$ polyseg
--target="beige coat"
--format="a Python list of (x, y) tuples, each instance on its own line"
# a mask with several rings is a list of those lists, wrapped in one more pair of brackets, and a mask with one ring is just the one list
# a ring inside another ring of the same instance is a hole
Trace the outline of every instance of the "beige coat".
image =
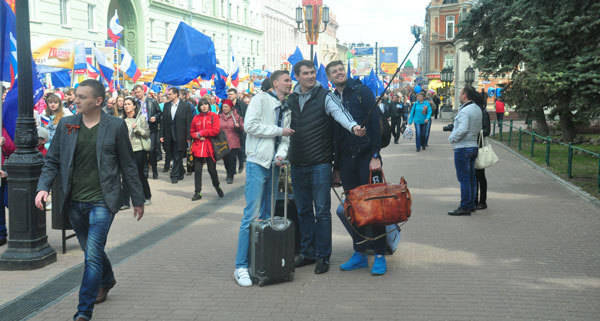
[[(146, 150), (149, 151), (151, 142), (150, 139), (150, 132), (148, 123), (145, 116), (140, 113), (137, 118), (126, 118), (125, 121), (127, 125), (130, 141), (132, 146), (132, 150), (135, 152), (144, 150), (143, 146), (146, 147)], [(135, 122), (136, 127), (132, 129), (132, 126)]]

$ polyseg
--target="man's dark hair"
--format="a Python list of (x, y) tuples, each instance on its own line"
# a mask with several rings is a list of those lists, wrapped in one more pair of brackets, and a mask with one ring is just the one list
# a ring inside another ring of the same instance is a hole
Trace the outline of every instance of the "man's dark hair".
[(99, 97), (103, 97), (102, 104), (103, 105), (105, 101), (105, 88), (103, 84), (99, 81), (94, 79), (86, 79), (79, 84), (79, 87), (85, 86), (90, 87), (92, 88), (92, 92), (95, 98)]
[(234, 88), (229, 88), (227, 91), (227, 93), (231, 93), (232, 92), (237, 94), (237, 90)]
[(180, 90), (176, 87), (170, 87), (168, 90), (175, 94), (179, 97), (180, 95)]
[(476, 104), (481, 103), (481, 96), (477, 93), (476, 89), (471, 86), (466, 86), (462, 89), (465, 94), (468, 100), (470, 100), (476, 103)]
[(143, 86), (139, 84), (138, 84), (134, 86), (132, 90), (133, 91), (137, 90), (139, 88), (140, 90), (141, 88), (143, 92), (144, 89)]
[(270, 79), (271, 83), (278, 79), (283, 75), (289, 75), (289, 72), (286, 70), (276, 70), (276, 71), (272, 73), (269, 79)]
[(326, 69), (325, 67), (326, 73), (327, 74), (329, 74), (329, 69), (334, 67), (338, 65), (344, 65), (342, 61), (340, 60), (336, 60), (327, 64)]
[(295, 64), (293, 68), (294, 74), (298, 76), (301, 68), (302, 66), (307, 67), (313, 69), (315, 69), (314, 63), (312, 61), (308, 60), (301, 60)]

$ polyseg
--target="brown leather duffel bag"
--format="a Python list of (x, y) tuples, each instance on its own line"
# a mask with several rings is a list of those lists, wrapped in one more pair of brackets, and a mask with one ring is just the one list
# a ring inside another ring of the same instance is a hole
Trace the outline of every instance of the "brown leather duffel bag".
[(369, 184), (359, 186), (347, 192), (347, 196), (344, 204), (344, 208), (346, 215), (355, 226), (360, 227), (374, 224), (377, 225), (385, 225), (394, 224), (407, 221), (411, 214), (411, 195), (406, 183), (405, 177), (401, 177), (400, 184), (387, 184), (382, 171), (383, 183)]

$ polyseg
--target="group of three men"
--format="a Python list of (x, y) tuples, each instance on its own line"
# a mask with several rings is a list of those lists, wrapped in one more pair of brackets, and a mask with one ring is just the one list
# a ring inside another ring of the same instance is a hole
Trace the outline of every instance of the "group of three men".
[[(271, 185), (273, 180), (271, 166), (274, 161), (277, 166), (285, 159), (289, 159), (300, 230), (300, 254), (295, 257), (295, 266), (299, 267), (316, 263), (314, 273), (319, 274), (328, 272), (332, 246), (331, 202), (330, 191), (331, 185), (341, 182), (346, 191), (369, 182), (369, 171), (381, 169), (379, 112), (371, 112), (376, 100), (370, 90), (358, 81), (347, 79), (345, 67), (341, 61), (335, 61), (328, 64), (326, 70), (329, 79), (336, 87), (335, 93), (323, 88), (316, 80), (316, 72), (313, 62), (304, 59), (293, 66), (298, 83), (291, 93), (292, 83), (288, 71), (275, 71), (270, 78), (273, 89), (256, 95), (249, 104), (245, 119), (247, 167), (245, 192), (246, 204), (239, 232), (234, 278), (239, 286), (252, 286), (252, 281), (248, 271), (249, 229), (250, 223), (257, 218), (266, 219), (270, 214)], [(386, 265), (384, 256), (385, 244), (384, 238), (382, 242), (369, 242), (376, 255), (371, 274), (380, 275), (385, 273)], [(355, 246), (355, 253), (349, 261), (341, 265), (341, 270), (350, 270), (367, 267), (367, 257), (361, 252), (365, 249)], [(355, 240), (359, 237), (348, 229)]]

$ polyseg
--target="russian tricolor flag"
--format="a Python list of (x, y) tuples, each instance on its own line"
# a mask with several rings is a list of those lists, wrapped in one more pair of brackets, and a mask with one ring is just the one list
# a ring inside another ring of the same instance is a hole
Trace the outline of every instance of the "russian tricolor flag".
[(102, 52), (96, 48), (93, 48), (96, 59), (96, 61), (99, 67), (99, 73), (109, 84), (111, 83), (114, 70), (113, 69), (112, 64)]
[(231, 57), (232, 63), (230, 72), (231, 76), (231, 84), (235, 87), (237, 87), (239, 84), (239, 66), (237, 63), (233, 54), (233, 50), (231, 50), (232, 54)]
[(117, 10), (115, 10), (115, 14), (114, 15), (109, 22), (108, 35), (115, 44), (122, 36), (122, 32), (124, 28), (119, 24), (119, 20), (117, 12)]
[(123, 55), (122, 61), (119, 68), (125, 72), (132, 80), (134, 84), (141, 75), (141, 73), (134, 61), (132, 57), (124, 47), (121, 47), (121, 48)]
[(50, 118), (43, 115), (40, 115), (40, 119), (41, 123), (45, 126), (48, 126), (51, 120), (50, 119)]

